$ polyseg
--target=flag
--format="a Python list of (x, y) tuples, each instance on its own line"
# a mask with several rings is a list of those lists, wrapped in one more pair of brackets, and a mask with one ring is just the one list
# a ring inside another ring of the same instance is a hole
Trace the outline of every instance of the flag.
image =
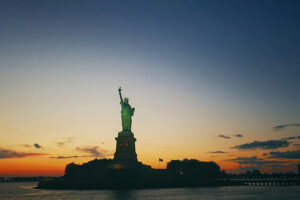
[(163, 162), (163, 159), (159, 158), (159, 162)]

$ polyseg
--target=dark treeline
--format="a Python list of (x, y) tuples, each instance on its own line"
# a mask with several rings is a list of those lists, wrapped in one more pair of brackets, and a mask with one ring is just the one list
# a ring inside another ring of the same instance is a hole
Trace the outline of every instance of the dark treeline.
[(85, 178), (91, 178), (89, 177), (96, 178), (94, 177), (102, 178), (100, 177), (104, 178), (105, 177), (105, 173), (102, 172), (104, 172), (108, 169), (110, 169), (110, 165), (112, 161), (112, 159), (96, 159), (89, 162), (81, 164), (83, 165), (72, 163), (68, 164), (65, 169), (65, 173), (64, 178), (80, 178), (78, 177)]
[(194, 178), (196, 179), (200, 178), (207, 179), (215, 179), (220, 178), (222, 174), (220, 170), (220, 166), (218, 165), (214, 162), (202, 162), (195, 159), (186, 159), (182, 160), (173, 160), (167, 163), (167, 171), (174, 174), (178, 174), (184, 177)]

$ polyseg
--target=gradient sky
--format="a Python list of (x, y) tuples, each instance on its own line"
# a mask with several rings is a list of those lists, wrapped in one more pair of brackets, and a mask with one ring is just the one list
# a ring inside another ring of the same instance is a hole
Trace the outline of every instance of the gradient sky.
[(158, 168), (158, 158), (164, 158), (163, 168), (172, 159), (194, 158), (205, 161), (213, 160), (228, 172), (240, 172), (249, 169), (259, 169), (265, 172), (291, 171), (296, 172), (296, 165), (300, 160), (300, 19), (300, 1), (182, 1), (66, 1), (60, 0), (30, 1), (0, 0), (0, 176), (41, 175), (63, 175), (65, 165), (70, 162), (81, 163), (97, 158), (111, 158), (115, 150), (115, 138), (121, 129), (120, 107), (117, 89), (122, 86), (124, 96), (129, 96), (131, 105), (137, 109), (133, 118), (133, 131), (137, 139), (136, 146), (139, 161)]

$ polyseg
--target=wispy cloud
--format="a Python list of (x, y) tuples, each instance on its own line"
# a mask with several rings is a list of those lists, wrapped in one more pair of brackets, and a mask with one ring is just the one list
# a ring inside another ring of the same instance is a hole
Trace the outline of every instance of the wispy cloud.
[(47, 155), (49, 154), (41, 153), (34, 153), (18, 152), (13, 150), (5, 149), (0, 148), (0, 159), (15, 158), (31, 157), (34, 156), (42, 156)]
[(56, 142), (57, 146), (62, 147), (66, 146), (68, 144), (74, 143), (72, 142), (78, 137), (64, 137), (64, 140), (62, 141)]
[(218, 135), (218, 137), (226, 139), (230, 139), (232, 137), (224, 135), (220, 134), (222, 135)]
[(86, 157), (92, 157), (105, 158), (103, 157), (114, 155), (108, 151), (104, 149), (102, 149), (98, 146), (85, 146), (83, 147), (76, 147), (75, 151), (76, 150), (81, 152), (88, 153), (85, 155), (80, 155), (62, 156), (52, 156), (49, 158), (60, 159), (79, 158)]
[(57, 146), (62, 147), (65, 145), (65, 142), (56, 142)]
[(231, 148), (234, 148), (243, 150), (252, 149), (275, 149), (283, 147), (286, 147), (290, 145), (290, 143), (286, 140), (269, 140), (265, 141), (255, 141), (251, 143), (247, 143), (240, 145), (238, 145)]
[(89, 146), (87, 147), (77, 147), (76, 150), (83, 152), (88, 153), (88, 156), (93, 157), (103, 157), (111, 155), (113, 155), (107, 151), (108, 150), (102, 149), (98, 146)]
[(272, 129), (275, 131), (278, 131), (288, 127), (300, 127), (300, 123), (294, 123), (292, 124), (287, 124), (274, 126)]
[(270, 157), (268, 158), (276, 158), (291, 159), (300, 159), (300, 150), (296, 150), (294, 151), (278, 152), (271, 152), (269, 153)]
[(32, 148), (33, 146), (34, 145), (24, 144), (19, 144), (21, 145), (17, 145), (15, 146), (20, 146), (28, 148)]
[(213, 152), (209, 152), (207, 153), (219, 154), (228, 153), (224, 151), (211, 151)]

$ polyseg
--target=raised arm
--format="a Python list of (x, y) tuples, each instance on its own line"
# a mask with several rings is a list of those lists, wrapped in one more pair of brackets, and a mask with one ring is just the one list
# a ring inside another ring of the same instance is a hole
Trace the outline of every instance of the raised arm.
[(121, 87), (119, 87), (118, 91), (119, 91), (120, 100), (123, 104), (123, 99), (121, 93)]

